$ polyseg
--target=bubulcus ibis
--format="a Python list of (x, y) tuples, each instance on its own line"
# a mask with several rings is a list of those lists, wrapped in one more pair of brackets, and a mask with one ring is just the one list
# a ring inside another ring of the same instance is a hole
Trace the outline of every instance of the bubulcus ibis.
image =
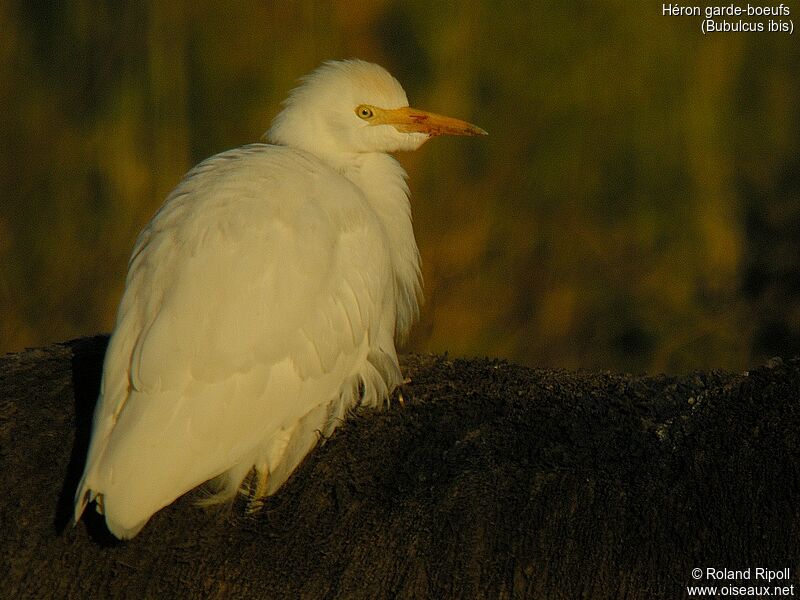
[(327, 62), (303, 79), (287, 100), (266, 134), (270, 144), (251, 144), (206, 159), (187, 174), (139, 236), (130, 259), (126, 285), (107, 352), (85, 471), (76, 493), (75, 522), (93, 499), (112, 533), (122, 539), (134, 537), (154, 513), (195, 487), (216, 477), (219, 501), (233, 497), (251, 470), (256, 469), (256, 498), (271, 494), (282, 485), (322, 435), (329, 435), (354, 406), (380, 406), (402, 379), (394, 341), (405, 336), (417, 314), (421, 293), (419, 254), (413, 233), (406, 174), (389, 152), (417, 149), (433, 135), (485, 135), (482, 129), (460, 120), (410, 108), (403, 87), (382, 67), (358, 60)]

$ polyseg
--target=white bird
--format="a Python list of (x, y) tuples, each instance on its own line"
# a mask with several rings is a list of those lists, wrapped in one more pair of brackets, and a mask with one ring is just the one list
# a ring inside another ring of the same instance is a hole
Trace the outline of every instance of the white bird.
[(93, 499), (112, 533), (122, 540), (136, 535), (153, 514), (199, 484), (217, 477), (219, 500), (233, 498), (252, 469), (256, 469), (256, 498), (274, 493), (324, 434), (328, 436), (354, 406), (380, 406), (402, 379), (394, 341), (406, 335), (417, 315), (421, 292), (419, 253), (413, 233), (406, 172), (388, 153), (418, 148), (433, 135), (485, 135), (482, 129), (459, 120), (410, 108), (403, 87), (382, 67), (358, 60), (326, 62), (294, 88), (266, 135), (271, 144), (251, 144), (206, 159), (187, 174), (139, 236), (130, 259), (126, 285), (107, 352), (85, 471), (76, 493), (75, 522)]

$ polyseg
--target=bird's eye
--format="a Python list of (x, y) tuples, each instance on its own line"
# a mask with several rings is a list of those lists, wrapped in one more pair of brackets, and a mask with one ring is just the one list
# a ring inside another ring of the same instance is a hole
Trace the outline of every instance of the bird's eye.
[(356, 114), (361, 118), (365, 120), (371, 119), (374, 115), (372, 108), (366, 105), (359, 105), (356, 109)]

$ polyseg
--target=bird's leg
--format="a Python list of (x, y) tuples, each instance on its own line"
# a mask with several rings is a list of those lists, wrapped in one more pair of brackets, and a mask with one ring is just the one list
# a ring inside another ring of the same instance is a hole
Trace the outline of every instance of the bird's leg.
[(246, 512), (250, 514), (257, 512), (263, 505), (268, 492), (268, 487), (269, 471), (265, 463), (256, 467), (254, 476), (255, 482), (255, 488), (252, 495), (249, 500)]
[(412, 380), (409, 378), (405, 378), (395, 389), (393, 394), (396, 398), (401, 407), (405, 408), (405, 397), (407, 393), (410, 399), (412, 396), (410, 390), (404, 390), (404, 388), (410, 384)]

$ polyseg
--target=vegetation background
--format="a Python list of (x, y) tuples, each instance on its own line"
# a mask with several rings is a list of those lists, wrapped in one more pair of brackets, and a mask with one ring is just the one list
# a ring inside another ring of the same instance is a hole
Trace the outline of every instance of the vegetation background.
[(111, 329), (135, 236), (187, 170), (206, 156), (259, 139), (297, 78), (329, 58), (358, 57), (383, 64), (404, 84), (413, 105), (471, 120), (491, 133), (486, 139), (437, 139), (417, 153), (399, 156), (410, 175), (417, 236), (424, 262), (426, 305), (406, 349), (506, 357), (526, 365), (678, 372), (699, 368), (745, 369), (772, 355), (800, 354), (800, 54), (795, 33), (700, 33), (701, 18), (662, 16), (662, 3), (623, 0), (511, 2), (492, 0), (453, 3), (410, 0), (268, 2), (187, 0), (125, 2), (92, 0), (5, 0), (0, 10), (0, 353)]

